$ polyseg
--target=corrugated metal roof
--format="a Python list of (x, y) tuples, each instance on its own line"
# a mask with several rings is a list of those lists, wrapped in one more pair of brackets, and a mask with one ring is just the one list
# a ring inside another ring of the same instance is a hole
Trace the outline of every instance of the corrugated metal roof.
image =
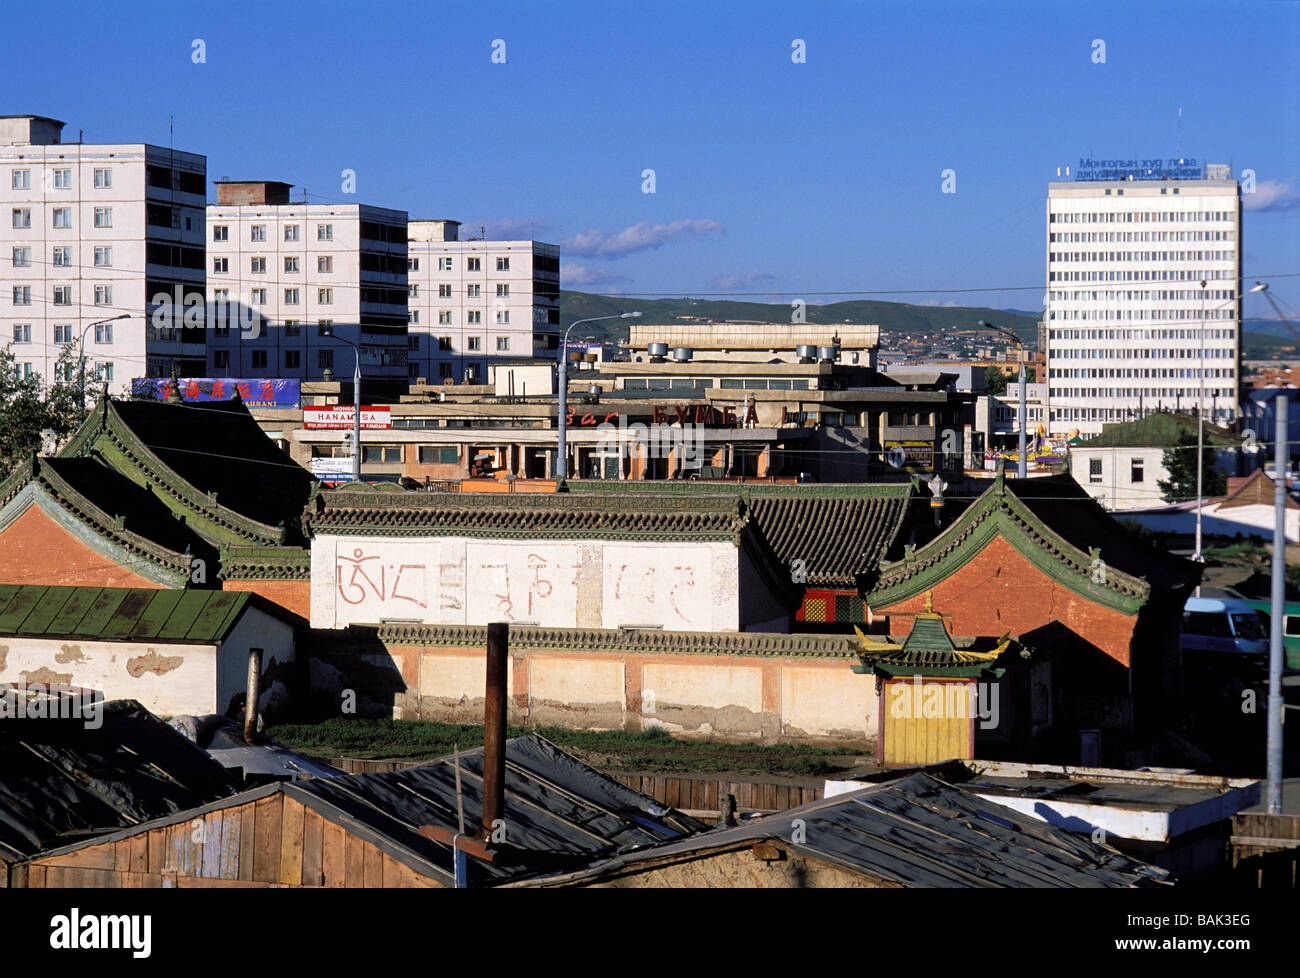
[[(1072, 833), (1045, 824), (920, 772), (897, 780), (824, 799), (755, 820), (611, 858), (578, 871), (536, 881), (542, 885), (582, 884), (617, 873), (635, 872), (639, 864), (686, 861), (765, 840), (777, 841), (799, 852), (880, 879), (910, 887), (1136, 887), (1168, 882), (1168, 873)], [(794, 819), (802, 820), (801, 842), (790, 842)]]
[(215, 590), (184, 590), (28, 585), (0, 585), (0, 636), (78, 638), (109, 641), (165, 641), (181, 643), (219, 643), (226, 638), (253, 597), (252, 593)]

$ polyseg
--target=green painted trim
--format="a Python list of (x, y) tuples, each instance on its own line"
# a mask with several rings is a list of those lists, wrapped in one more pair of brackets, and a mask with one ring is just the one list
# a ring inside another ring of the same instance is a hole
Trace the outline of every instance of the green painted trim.
[(682, 480), (570, 480), (566, 481), (570, 492), (575, 494), (598, 495), (606, 493), (652, 495), (701, 494), (748, 496), (752, 495), (809, 497), (816, 498), (906, 497), (912, 493), (913, 482), (893, 483), (802, 483), (798, 484), (754, 483), (723, 483)]

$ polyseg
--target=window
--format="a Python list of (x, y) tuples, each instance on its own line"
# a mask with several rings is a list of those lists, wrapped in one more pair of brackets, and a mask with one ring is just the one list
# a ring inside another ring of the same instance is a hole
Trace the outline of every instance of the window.
[(54, 185), (54, 189), (68, 189), (72, 187), (71, 169), (54, 169), (53, 173)]
[(398, 463), (402, 462), (402, 446), (363, 446), (363, 462)]
[(439, 310), (439, 324), (444, 325), (448, 325), (452, 323), (452, 312), (449, 310)]
[(438, 349), (441, 351), (452, 351), (452, 342), (451, 337), (447, 336), (438, 338)]
[(94, 332), (94, 342), (98, 344), (111, 344), (113, 341), (113, 325), (109, 322), (95, 325)]
[(12, 171), (12, 189), (30, 189), (30, 171), (26, 169), (16, 169)]
[(419, 271), (419, 258), (408, 258), (408, 271)]
[(318, 288), (318, 304), (332, 304), (332, 288)]
[(301, 335), (301, 323), (297, 320), (285, 320), (284, 325), (284, 335), (287, 337), (297, 337)]
[(300, 225), (284, 225), (284, 239), (286, 242), (293, 241), (295, 242), (299, 240)]
[(333, 320), (327, 319), (323, 319), (318, 322), (318, 336), (324, 336), (331, 335), (333, 327)]
[(477, 284), (469, 284), (466, 293), (467, 298), (478, 298), (481, 294), (481, 286)]
[(299, 304), (299, 288), (286, 288), (284, 291), (284, 301), (286, 305), (294, 305)]
[(453, 259), (449, 257), (439, 257), (438, 271), (449, 271), (453, 270)]
[(333, 241), (333, 228), (332, 224), (319, 224), (317, 228), (317, 237), (318, 241)]
[(15, 229), (31, 229), (31, 213), (30, 208), (14, 208), (12, 212), (12, 227)]
[(93, 178), (95, 189), (107, 189), (112, 187), (112, 172), (110, 168), (95, 168)]
[(14, 286), (12, 294), (14, 305), (31, 305), (31, 290), (30, 286)]
[(334, 363), (333, 350), (320, 350), (318, 353), (318, 369), (332, 369)]
[(1089, 460), (1089, 483), (1102, 483), (1102, 459), (1098, 458), (1093, 458)]
[(96, 207), (94, 210), (94, 227), (99, 228), (110, 228), (113, 226), (112, 221), (112, 207)]
[(452, 365), (448, 363), (439, 363), (439, 374), (441, 379), (450, 378), (452, 375)]
[(71, 248), (67, 246), (54, 247), (52, 254), (52, 262), (54, 266), (71, 266)]
[(15, 372), (17, 377), (21, 379), (30, 379), (33, 374), (33, 365), (29, 362), (24, 362), (15, 366)]
[(262, 242), (266, 241), (266, 225), (252, 225), (250, 228), (251, 235), (250, 240), (253, 242)]
[(229, 368), (230, 351), (226, 350), (215, 350), (213, 353), (213, 364), (214, 368)]
[(54, 327), (54, 343), (60, 345), (73, 342), (72, 329), (71, 324), (56, 324)]
[(500, 283), (496, 287), (496, 293), (498, 297), (509, 297), (510, 293), (510, 289), (508, 284)]
[(213, 301), (219, 303), (225, 303), (229, 301), (229, 290), (223, 288), (213, 289)]
[(477, 351), (481, 350), (481, 337), (469, 337), (467, 341), (467, 349), (471, 351)]
[(221, 242), (228, 241), (228, 226), (222, 225), (213, 225), (213, 242)]
[(471, 257), (466, 259), (466, 271), (481, 271), (481, 259), (477, 257)]
[(1144, 482), (1144, 460), (1141, 458), (1131, 458), (1130, 479), (1131, 483), (1135, 484)]
[(103, 381), (111, 383), (114, 379), (114, 364), (110, 362), (105, 362), (96, 364), (96, 370), (99, 377)]
[(408, 313), (408, 324), (419, 324), (419, 310), (410, 310)]
[(439, 298), (450, 298), (452, 295), (452, 286), (449, 284), (441, 284), (439, 287)]
[(412, 335), (408, 335), (408, 350), (413, 350), (418, 351), (420, 348), (420, 337), (417, 333)]
[(214, 257), (213, 262), (213, 273), (224, 274), (229, 272), (229, 257)]
[(332, 273), (333, 269), (332, 256), (318, 256), (318, 273), (327, 274)]
[(265, 274), (266, 270), (266, 257), (252, 257), (250, 260), (250, 273), (255, 274)]
[(510, 321), (509, 316), (509, 310), (498, 310), (496, 314), (496, 320), (497, 324), (509, 324)]
[(250, 300), (253, 305), (265, 305), (267, 300), (267, 289), (252, 289), (250, 292)]
[(419, 285), (408, 285), (408, 298), (418, 298), (419, 292)]
[(30, 257), (31, 253), (30, 247), (14, 247), (12, 251), (12, 263), (13, 267), (29, 267), (31, 263)]
[(510, 267), (510, 257), (498, 257), (496, 260), (497, 271), (509, 271)]
[(498, 352), (509, 351), (509, 337), (505, 336), (496, 336), (496, 348)]
[(111, 267), (113, 263), (112, 260), (112, 246), (96, 246), (94, 249), (94, 265), (97, 267)]
[(284, 367), (290, 369), (299, 369), (301, 366), (301, 352), (296, 350), (290, 350), (284, 352)]
[(13, 326), (13, 343), (31, 343), (31, 324), (17, 324)]
[(418, 459), (421, 464), (456, 464), (459, 460), (459, 453), (456, 446), (418, 446)]
[(481, 311), (476, 310), (467, 312), (466, 317), (467, 324), (481, 324)]
[(54, 208), (52, 212), (52, 226), (55, 228), (71, 228), (71, 208), (60, 207), (62, 208)]
[(53, 301), (54, 305), (72, 305), (72, 286), (55, 286), (53, 292)]
[(265, 369), (267, 365), (267, 351), (263, 350), (254, 350), (251, 355), (252, 359), (251, 361), (253, 369)]
[(300, 272), (300, 259), (295, 256), (286, 256), (284, 259), (284, 272), (290, 274), (295, 274)]

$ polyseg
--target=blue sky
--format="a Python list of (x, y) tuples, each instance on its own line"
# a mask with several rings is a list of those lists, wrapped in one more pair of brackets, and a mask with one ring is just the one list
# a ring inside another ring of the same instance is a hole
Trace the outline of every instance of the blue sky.
[[(488, 226), (489, 235), (534, 236), (563, 245), (565, 287), (625, 293), (792, 293), (812, 303), (837, 299), (826, 292), (907, 293), (878, 298), (1040, 309), (1044, 274), (1044, 199), (1057, 168), (1086, 157), (1173, 157), (1183, 108), (1182, 154), (1256, 171), (1257, 194), (1247, 198), (1245, 278), (1268, 276), (1277, 298), (1300, 311), (1300, 2), (942, 2), (772, 3), (326, 2), (202, 5), (124, 2), (108, 16), (68, 17), (52, 31), (47, 8), (30, 3), (6, 11), (9, 97), (0, 112), (47, 114), (66, 121), (68, 140), (168, 142), (168, 115), (175, 115), (175, 146), (207, 154), (209, 178), (278, 178), (307, 189), (310, 199), (359, 201)], [(343, 195), (340, 173), (356, 171), (356, 196)], [(940, 192), (944, 169), (956, 171), (956, 194)], [(806, 44), (806, 63), (792, 63), (793, 40)], [(206, 63), (191, 60), (195, 38), (206, 43)], [(642, 193), (645, 169), (655, 170), (655, 194)], [(491, 60), (496, 39), (505, 41), (505, 64)], [(1092, 61), (1097, 39), (1105, 42), (1105, 64)], [(1262, 300), (1247, 315), (1270, 315)]]

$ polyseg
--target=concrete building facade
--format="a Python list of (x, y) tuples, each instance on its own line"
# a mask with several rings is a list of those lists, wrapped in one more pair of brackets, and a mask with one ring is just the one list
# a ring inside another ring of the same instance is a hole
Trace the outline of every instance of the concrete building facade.
[(459, 222), (448, 220), (409, 221), (409, 251), (408, 270), (411, 348), (408, 363), (410, 380), (432, 383), (453, 382), (485, 382), (488, 363), (498, 359), (553, 355), (558, 348), (559, 320), (559, 246), (533, 240), (492, 241), (459, 239)]
[(290, 202), (288, 184), (272, 181), (218, 181), (217, 204), (208, 207), (208, 303), (211, 322), (207, 353), (208, 377), (281, 377), (317, 380), (329, 375), (350, 381), (355, 367), (353, 342), (361, 347), (363, 379), (401, 380), (407, 376), (406, 212), (360, 204)]
[[(1127, 420), (1152, 410), (1190, 410), (1197, 404), (1203, 370), (1205, 410), (1218, 423), (1236, 417), (1240, 376), (1241, 207), (1239, 186), (1234, 178), (1208, 179), (1139, 179), (1050, 183), (1047, 206), (1047, 287), (1045, 325), (1050, 406), (1049, 423), (1052, 432), (1100, 433), (1102, 424)], [(1226, 177), (1226, 166), (1206, 168), (1216, 177)]]
[(202, 372), (204, 331), (197, 313), (188, 327), (172, 309), (188, 295), (202, 296), (205, 284), (204, 260), (206, 156), (148, 144), (93, 144), (61, 142), (63, 122), (38, 116), (0, 117), (0, 288), (0, 339), (14, 355), (20, 376), (38, 375), (52, 383), (58, 358), (69, 345), (79, 352), (83, 336), (87, 383), (94, 388), (105, 382), (113, 394), (129, 392), (132, 378), (169, 376), (174, 366), (183, 376)]

